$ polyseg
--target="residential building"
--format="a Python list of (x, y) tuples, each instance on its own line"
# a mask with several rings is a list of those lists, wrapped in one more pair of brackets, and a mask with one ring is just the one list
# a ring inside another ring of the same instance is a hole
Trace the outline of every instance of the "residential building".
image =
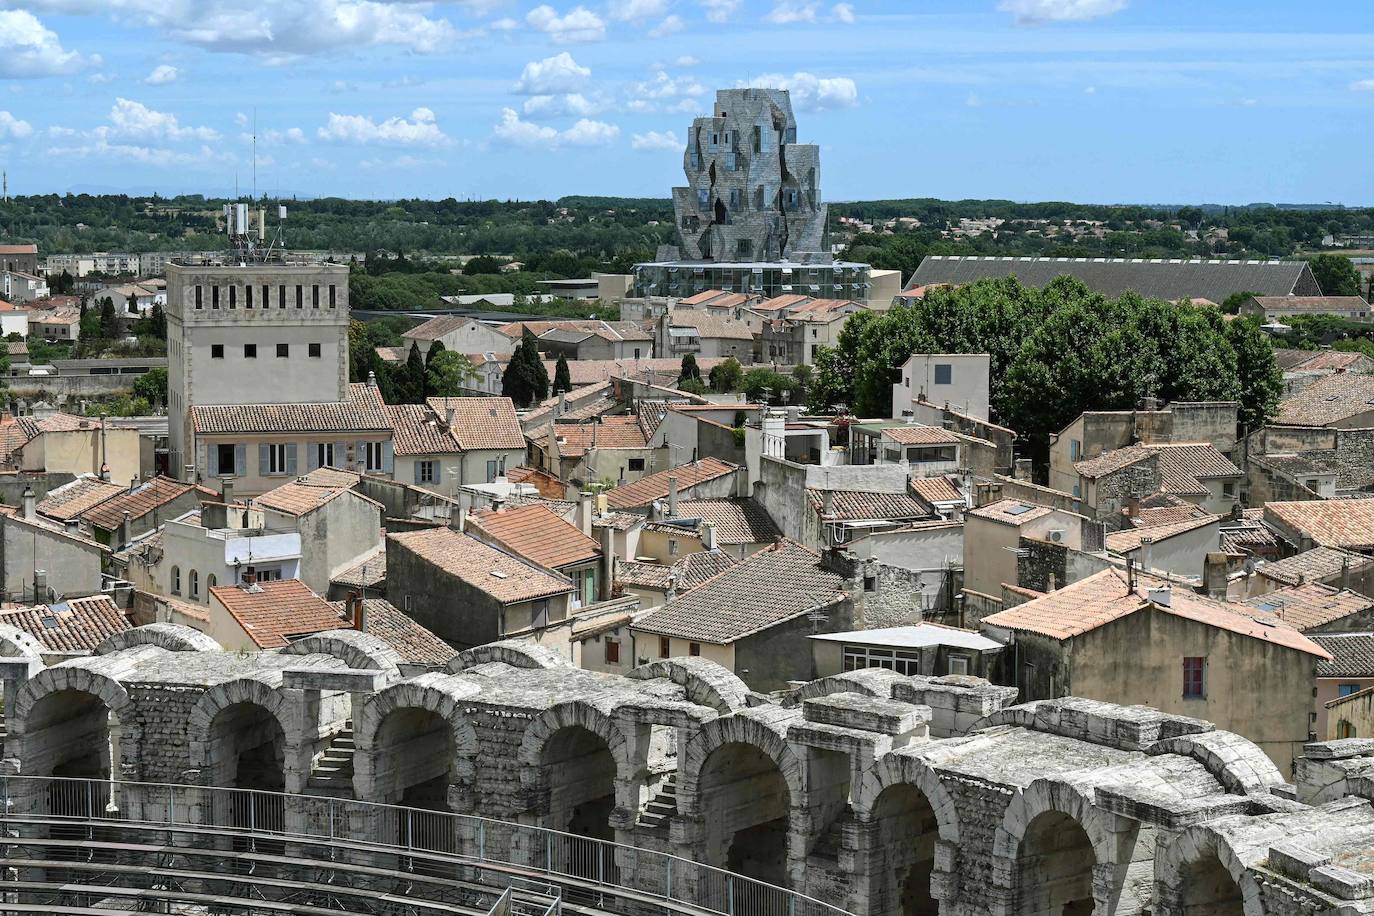
[(299, 578), (310, 588), (320, 593), (327, 593), (334, 578), (380, 550), (383, 544), (383, 508), (381, 504), (357, 491), (358, 474), (325, 468), (289, 482), (256, 497), (252, 502), (253, 507), (261, 511), (264, 533), (297, 534), (303, 547)]
[(389, 534), (387, 540), (388, 599), (418, 622), (456, 648), (465, 648), (519, 635), (537, 636), (551, 625), (565, 624), (569, 617), (570, 600), (575, 588), (567, 578), (540, 568), (451, 528), (437, 528)]
[(608, 507), (615, 510), (637, 510), (647, 513), (654, 502), (688, 498), (697, 499), (733, 497), (741, 488), (742, 467), (713, 458), (704, 458), (643, 477), (639, 480), (621, 485), (605, 492)]
[(249, 651), (281, 648), (298, 638), (322, 631), (349, 628), (351, 621), (341, 616), (339, 610), (294, 578), (259, 583), (249, 581), (236, 585), (221, 585), (210, 588), (210, 600), (207, 607), (208, 621), (202, 622), (192, 616), (174, 621), (205, 632), (227, 650)]
[(914, 477), (937, 477), (961, 472), (966, 466), (960, 459), (961, 440), (958, 435), (941, 427), (922, 425), (909, 420), (903, 420), (850, 423), (849, 428), (849, 462), (854, 465), (887, 464), (907, 464)]
[(1374, 733), (1374, 686), (1330, 701), (1325, 706), (1328, 724), (1328, 730), (1325, 737), (1328, 741), (1361, 738)]
[(27, 304), (48, 297), (50, 293), (49, 287), (45, 279), (32, 274), (14, 270), (0, 271), (0, 297), (13, 303)]
[(1267, 296), (1321, 296), (1321, 291), (1306, 261), (1202, 260), (931, 255), (925, 257), (907, 284), (908, 289), (936, 284), (965, 285), (982, 279), (1015, 277), (1026, 286), (1039, 288), (1064, 275), (1078, 279), (1095, 292), (1114, 298), (1133, 291), (1144, 297), (1175, 301), (1201, 298), (1219, 304), (1236, 292), (1258, 293)]
[(1221, 520), (1219, 516), (1204, 513), (1183, 518), (1126, 528), (1105, 535), (1105, 547), (1109, 553), (1134, 562), (1145, 570), (1201, 580), (1207, 555), (1221, 549)]
[(817, 298), (805, 295), (792, 294), (773, 298), (757, 304), (752, 309), (764, 316), (757, 331), (756, 360), (785, 365), (814, 365), (819, 347), (836, 347), (840, 333), (851, 316), (870, 309), (864, 302), (844, 299)]
[(660, 356), (679, 361), (687, 355), (704, 358), (733, 358), (745, 365), (753, 364), (755, 351), (754, 334), (746, 323), (732, 318), (724, 318), (697, 311), (675, 310), (659, 319), (655, 326), (654, 349)]
[(671, 459), (667, 449), (650, 447), (645, 423), (641, 415), (597, 416), (582, 422), (553, 422), (540, 434), (529, 436), (534, 461), (573, 486), (588, 486), (605, 481), (621, 484), (636, 481), (662, 468)]
[(545, 505), (538, 503), (510, 508), (501, 508), (468, 514), (465, 531), (475, 538), (567, 578), (575, 588), (570, 599), (571, 609), (588, 606), (609, 595), (610, 590), (603, 567), (602, 550), (597, 540), (556, 514)]
[(1311, 639), (1331, 655), (1331, 660), (1319, 664), (1317, 670), (1315, 733), (1318, 739), (1368, 738), (1374, 735), (1374, 705), (1368, 701), (1374, 697), (1374, 647), (1374, 633), (1368, 631), (1330, 634), (1313, 634)]
[(43, 603), (64, 598), (91, 595), (101, 591), (105, 548), (82, 530), (78, 521), (55, 522), (38, 514), (32, 490), (24, 493), (21, 507), (0, 507), (0, 523), (3, 527), (3, 552), (0, 556), (3, 567), (3, 590), (5, 599), (27, 603)]
[(201, 605), (210, 604), (210, 589), (220, 585), (241, 585), (247, 577), (261, 583), (283, 579), (300, 579), (303, 549), (300, 533), (268, 531), (260, 508), (206, 502), (201, 508), (168, 520), (157, 535), (156, 549), (144, 551), (130, 550), (124, 576), (141, 590)]
[(1260, 565), (1256, 568), (1255, 585), (1252, 594), (1262, 594), (1288, 586), (1295, 586), (1310, 582), (1352, 590), (1374, 598), (1374, 557), (1339, 548), (1317, 546), (1297, 554)]
[(1278, 425), (1356, 429), (1374, 428), (1374, 375), (1339, 373), (1316, 379), (1296, 393), (1280, 401), (1278, 414), (1274, 421)]
[(1367, 632), (1374, 628), (1374, 599), (1356, 592), (1313, 582), (1308, 582), (1283, 588), (1247, 599), (1245, 603), (1258, 611), (1274, 615), (1288, 625), (1309, 635), (1358, 632)]
[(97, 291), (92, 295), (93, 301), (98, 302), (103, 299), (110, 299), (118, 315), (128, 318), (136, 318), (146, 316), (155, 305), (165, 307), (167, 299), (166, 284), (161, 281), (143, 282), (108, 286)]
[[(193, 464), (200, 475), (224, 475), (226, 463), (202, 458), (202, 432), (212, 437), (221, 431), (196, 428), (202, 409), (231, 407), (239, 411), (289, 415), (292, 407), (301, 408), (292, 425), (243, 432), (361, 432), (368, 427), (349, 426), (344, 417), (357, 399), (348, 386), (348, 268), (345, 264), (294, 265), (278, 262), (254, 262), (239, 266), (195, 266), (175, 263), (167, 265), (167, 311), (169, 372), (170, 466), (179, 477)], [(313, 414), (338, 413), (331, 424), (321, 424)], [(212, 446), (235, 445), (234, 441), (217, 439)], [(339, 457), (318, 464), (342, 463)], [(252, 476), (261, 484), (263, 471)]]
[(1374, 491), (1374, 428), (1345, 428), (1341, 426), (1290, 426), (1268, 425), (1247, 436), (1247, 502), (1257, 507), (1272, 501), (1291, 501), (1360, 496)]
[(1076, 550), (1100, 549), (1100, 545), (1093, 543), (1092, 528), (1084, 517), (1064, 510), (1008, 498), (970, 510), (964, 515), (964, 589), (999, 601), (1003, 584), (1018, 585), (1018, 552), (1023, 538), (1047, 541)]
[(738, 560), (721, 549), (697, 549), (676, 558), (640, 558), (617, 562), (616, 585), (618, 592), (639, 599), (640, 607), (646, 610), (662, 606), (696, 588), (737, 564)]
[(932, 520), (930, 509), (924, 502), (907, 492), (890, 492), (859, 490), (810, 489), (806, 490), (807, 510), (802, 542), (815, 549), (851, 545), (875, 533), (905, 526), (913, 522)]
[(140, 431), (115, 419), (95, 419), (53, 412), (45, 416), (0, 417), (0, 467), (23, 471), (40, 471), (50, 474), (97, 475), (122, 483), (140, 478), (142, 474), (142, 445)]
[(498, 329), (505, 336), (504, 351), (511, 352), (527, 330), (537, 338), (540, 352), (552, 361), (561, 355), (570, 360), (636, 360), (653, 358), (654, 335), (641, 324), (633, 321), (586, 320), (523, 320), (510, 323)]
[(235, 494), (245, 497), (258, 495), (301, 473), (327, 466), (392, 477), (395, 464), (392, 421), (375, 385), (356, 382), (345, 387), (346, 399), (338, 402), (271, 404), (204, 405), (192, 407), (190, 413), (193, 466), (198, 479), (233, 477)]
[(1015, 652), (1004, 653), (1004, 683), (1019, 686), (1022, 702), (1073, 695), (1112, 703), (1151, 706), (1163, 712), (1211, 721), (1254, 742), (1266, 752), (1282, 773), (1290, 773), (1294, 758), (1309, 739), (1313, 711), (1310, 691), (1319, 663), (1332, 660), (1327, 650), (1271, 614), (1206, 598), (1157, 578), (1109, 569), (981, 620), (981, 631), (996, 640), (1015, 644)]
[(764, 692), (785, 688), (789, 682), (814, 677), (810, 637), (818, 632), (841, 632), (852, 628), (856, 620), (852, 581), (828, 568), (819, 555), (786, 539), (756, 553), (673, 600), (635, 619), (631, 625), (637, 663), (644, 664), (659, 658), (701, 656), (733, 672), (753, 690)]
[(434, 634), (407, 616), (385, 599), (354, 597), (347, 600), (330, 602), (344, 620), (352, 622), (354, 628), (380, 639), (396, 651), (401, 675), (407, 677), (429, 671), (441, 671), (457, 652)]
[(876, 628), (913, 625), (940, 620), (958, 622), (963, 609), (964, 549), (965, 526), (962, 521), (919, 521), (875, 531), (845, 547), (862, 566), (865, 589), (865, 624)]
[(1284, 295), (1280, 296), (1253, 296), (1241, 304), (1239, 311), (1241, 315), (1258, 317), (1265, 323), (1275, 322), (1285, 318), (1307, 315), (1329, 315), (1355, 321), (1371, 321), (1371, 305), (1359, 296), (1310, 296)]
[(49, 490), (43, 498), (36, 503), (36, 510), (39, 515), (64, 524), (72, 520), (79, 520), (82, 514), (108, 499), (125, 493), (126, 487), (102, 479), (94, 474), (82, 474), (70, 482)]
[(928, 405), (948, 409), (967, 416), (986, 421), (990, 416), (990, 356), (986, 354), (929, 354), (915, 353), (901, 367), (899, 380), (893, 384), (892, 417), (897, 418), (913, 415), (921, 406)]
[(28, 318), (29, 334), (50, 341), (76, 341), (80, 335), (80, 313), (78, 309), (67, 307), (59, 307), (49, 310), (39, 310), (31, 311)]
[[(680, 522), (696, 521), (693, 527), (705, 550), (708, 542), (738, 559), (742, 559), (776, 542), (782, 537), (782, 533), (762, 505), (752, 498), (740, 497), (683, 499), (678, 500), (676, 519)], [(641, 533), (641, 544), (645, 537)]]
[(102, 642), (133, 627), (130, 619), (109, 595), (93, 595), (49, 604), (0, 610), (0, 626), (14, 627), (32, 637), (37, 642), (44, 664), (51, 666), (75, 657), (90, 656)]
[(975, 631), (922, 622), (910, 625), (811, 635), (815, 677), (825, 677), (868, 668), (879, 668), (907, 676), (943, 677), (954, 674), (989, 678), (1006, 646)]
[(407, 418), (404, 428), (398, 426), (397, 439), (405, 438), (404, 454), (398, 458), (395, 479), (449, 495), (470, 484), (492, 482), (503, 476), (507, 469), (521, 465), (525, 460), (526, 440), (511, 399), (506, 397), (429, 398), (425, 404), (428, 414), (421, 419), (419, 413), (407, 408), (392, 416)]
[(126, 489), (83, 512), (80, 518), (82, 528), (99, 543), (113, 550), (121, 550), (140, 535), (155, 529), (167, 521), (199, 507), (207, 498), (215, 499), (218, 493), (196, 485), (160, 476), (141, 483), (133, 483)]
[[(28, 338), (30, 310), (26, 307), (14, 304), (8, 301), (0, 300), (0, 334), (7, 337), (12, 334), (17, 334), (24, 338)], [(11, 374), (17, 374), (14, 365), (15, 361), (11, 354)], [(24, 358), (21, 362), (27, 362), (27, 349), (25, 344)], [(23, 343), (23, 341), (9, 341), (10, 344)]]
[(1333, 499), (1285, 502), (1269, 502), (1264, 507), (1264, 522), (1297, 551), (1307, 551), (1314, 547), (1338, 548), (1368, 554), (1374, 552), (1374, 500), (1360, 499)]
[(21, 272), (29, 274), (38, 274), (38, 246), (33, 243), (0, 245), (0, 270)]
[(521, 466), (507, 468), (504, 476), (511, 484), (528, 484), (535, 487), (541, 497), (548, 499), (566, 499), (568, 492), (567, 484), (560, 478), (534, 467)]
[(510, 339), (496, 328), (468, 317), (456, 315), (441, 315), (429, 319), (402, 334), (404, 345), (400, 348), (403, 362), (412, 346), (417, 346), (421, 356), (427, 356), (430, 349), (437, 340), (446, 350), (463, 354), (492, 352), (509, 354), (513, 348)]

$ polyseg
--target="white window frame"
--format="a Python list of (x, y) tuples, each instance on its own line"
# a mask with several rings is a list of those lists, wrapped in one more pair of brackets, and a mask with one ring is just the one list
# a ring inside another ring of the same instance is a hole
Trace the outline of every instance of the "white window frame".
[(269, 443), (267, 446), (269, 459), (267, 468), (262, 469), (263, 474), (287, 474), (287, 445), (283, 443)]
[(437, 462), (432, 460), (422, 460), (417, 462), (419, 481), (422, 483), (436, 483)]
[(335, 459), (334, 450), (335, 443), (331, 442), (318, 442), (314, 444), (316, 451), (317, 467), (335, 467), (334, 460)]
[(373, 442), (369, 441), (364, 443), (365, 456), (364, 461), (364, 466), (366, 471), (375, 471), (379, 472), (383, 470), (384, 461), (383, 450), (383, 442)]

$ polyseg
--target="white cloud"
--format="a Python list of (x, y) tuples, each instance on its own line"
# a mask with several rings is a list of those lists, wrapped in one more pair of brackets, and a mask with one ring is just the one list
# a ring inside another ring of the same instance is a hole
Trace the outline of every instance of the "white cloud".
[(672, 77), (667, 72), (659, 70), (651, 81), (631, 83), (627, 88), (636, 110), (653, 111), (659, 101), (664, 103), (686, 97), (692, 99), (702, 96), (707, 92), (706, 87), (691, 76)]
[(584, 116), (593, 114), (601, 107), (578, 92), (565, 95), (538, 95), (526, 99), (522, 107), (525, 116), (537, 119), (572, 116)]
[(621, 21), (637, 21), (660, 17), (666, 13), (668, 5), (667, 0), (611, 0), (608, 9), (608, 15), (612, 20)]
[(854, 23), (856, 18), (853, 6), (849, 3), (838, 3), (832, 7), (831, 12), (832, 18), (837, 21), (843, 23)]
[(675, 61), (674, 65), (681, 68), (691, 68), (700, 65), (700, 59), (690, 55), (679, 56)]
[(15, 117), (8, 111), (0, 110), (0, 139), (10, 138), (17, 139), (26, 138), (34, 132), (30, 123)]
[(569, 52), (562, 52), (554, 56), (538, 61), (532, 61), (526, 64), (516, 85), (514, 91), (521, 94), (544, 95), (573, 92), (584, 86), (591, 76), (591, 69), (578, 64)]
[(306, 142), (305, 132), (301, 128), (293, 127), (283, 130), (272, 129), (262, 134), (261, 138), (270, 144), (302, 144)]
[(78, 146), (51, 147), (46, 150), (48, 155), (64, 157), (121, 159), (158, 167), (176, 166), (180, 167), (199, 166), (211, 163), (229, 161), (230, 157), (205, 146), (190, 152), (183, 152), (165, 148), (145, 146), (134, 144), (111, 143), (104, 136), (97, 136), (92, 142)]
[(512, 31), (520, 28), (520, 23), (515, 19), (508, 17), (495, 20), (488, 24), (487, 28), (493, 31)]
[(686, 24), (682, 17), (675, 14), (668, 16), (661, 22), (647, 33), (651, 38), (659, 38), (668, 36), (686, 30)]
[(614, 141), (619, 135), (619, 128), (614, 125), (583, 118), (564, 131), (522, 120), (519, 114), (511, 108), (503, 108), (500, 122), (493, 129), (493, 137), (516, 146), (553, 148), (563, 146), (590, 146), (605, 145)]
[(147, 85), (163, 85), (171, 83), (177, 80), (179, 75), (177, 68), (169, 65), (164, 64), (156, 67), (143, 81)]
[(237, 126), (242, 127), (250, 126), (250, 117), (244, 112), (237, 112), (234, 119)]
[(94, 73), (88, 77), (88, 82), (94, 85), (103, 85), (115, 81), (114, 75), (103, 73)]
[(788, 24), (802, 22), (812, 23), (817, 20), (818, 2), (802, 2), (802, 0), (777, 0), (775, 6), (766, 17), (768, 21), (777, 24)]
[(429, 108), (419, 107), (412, 112), (409, 120), (395, 116), (379, 123), (365, 115), (342, 115), (330, 112), (326, 126), (317, 129), (317, 135), (325, 141), (362, 144), (386, 144), (408, 146), (437, 146), (445, 143), (449, 140), (438, 127), (434, 113)]
[(733, 18), (740, 8), (742, 0), (700, 0), (700, 4), (708, 21), (719, 23), (726, 22)]
[(599, 16), (582, 6), (576, 7), (561, 17), (552, 6), (545, 4), (530, 10), (526, 17), (527, 24), (538, 31), (548, 34), (553, 41), (560, 43), (574, 43), (600, 41), (605, 38), (605, 23)]
[(1356, 81), (1352, 83), (1350, 87), (1352, 91), (1370, 91), (1374, 92), (1374, 78)]
[(0, 36), (4, 37), (4, 48), (0, 55), (0, 76), (16, 78), (49, 76), (75, 72), (88, 62), (81, 55), (64, 49), (57, 34), (44, 26), (32, 13), (24, 10), (0, 11)]
[(633, 134), (631, 141), (632, 149), (649, 151), (670, 150), (683, 150), (683, 144), (672, 131), (664, 132), (650, 131), (643, 134)]
[(1128, 0), (1001, 0), (997, 9), (1013, 14), (1019, 24), (1040, 24), (1050, 22), (1084, 21), (1113, 14), (1125, 8)]
[(117, 97), (109, 115), (110, 126), (96, 129), (109, 136), (176, 141), (194, 140), (212, 141), (219, 138), (219, 133), (209, 127), (182, 127), (174, 114), (153, 110), (138, 102)]
[(789, 77), (782, 74), (769, 74), (760, 76), (747, 85), (789, 90), (793, 104), (800, 110), (819, 110), (852, 107), (858, 104), (858, 92), (854, 80), (846, 77), (823, 78), (807, 72), (798, 72)]

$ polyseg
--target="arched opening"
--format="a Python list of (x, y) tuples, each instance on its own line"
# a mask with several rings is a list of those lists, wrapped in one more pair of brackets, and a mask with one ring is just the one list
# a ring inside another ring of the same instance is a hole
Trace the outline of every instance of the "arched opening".
[(705, 859), (707, 864), (725, 868), (779, 886), (787, 885), (787, 841), (790, 795), (786, 781), (774, 760), (755, 745), (733, 742), (723, 745), (712, 752), (703, 766), (699, 779), (698, 794), (705, 833)]
[(1063, 813), (1050, 811), (1041, 814), (1031, 821), (1020, 844), (1017, 866), (1017, 913), (1023, 916), (1089, 916), (1094, 908), (1092, 877), (1095, 855), (1088, 835), (1073, 818)]
[(380, 723), (373, 744), (372, 763), (377, 801), (402, 807), (386, 809), (388, 824), (383, 827), (382, 835), (385, 841), (431, 850), (450, 851), (454, 848), (454, 826), (447, 814), (450, 810), (448, 797), (456, 758), (456, 749), (451, 725), (444, 717), (430, 710), (418, 707), (400, 707), (387, 714)]
[(938, 825), (933, 809), (923, 792), (910, 784), (897, 784), (885, 789), (874, 806), (872, 851), (874, 880), (871, 888), (870, 913), (874, 916), (937, 916), (940, 904), (930, 895)]
[(1211, 854), (1183, 868), (1180, 875), (1181, 893), (1181, 912), (1188, 916), (1244, 916), (1243, 896), (1240, 888), (1216, 855)]
[(571, 726), (558, 730), (543, 746), (541, 758), (549, 789), (549, 811), (547, 825), (554, 829), (595, 839), (614, 840), (614, 832), (608, 823), (614, 804), (616, 765), (607, 743), (599, 736), (586, 728)]
[(281, 832), (285, 826), (285, 810), (284, 806), (286, 742), (282, 727), (271, 711), (255, 703), (243, 702), (227, 706), (217, 712), (209, 725), (207, 783), (241, 791), (216, 794), (225, 801), (217, 813), (226, 817), (232, 827), (256, 831)]
[[(81, 690), (66, 689), (47, 694), (34, 704), (25, 723), (23, 770), (25, 775), (57, 777), (47, 786), (44, 813), (65, 817), (97, 817), (102, 815), (109, 801), (107, 781), (111, 773), (111, 712), (99, 697)], [(62, 779), (101, 781), (96, 783), (66, 782)]]

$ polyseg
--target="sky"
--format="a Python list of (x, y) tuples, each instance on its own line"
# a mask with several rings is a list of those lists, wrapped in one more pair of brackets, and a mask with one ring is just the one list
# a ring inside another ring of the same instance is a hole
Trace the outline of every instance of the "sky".
[(821, 145), (821, 184), (828, 200), (927, 197), (1130, 203), (1337, 203), (1373, 206), (1374, 16), (1368, 0), (771, 0), (256, 0), (0, 0), (0, 160), (13, 194), (78, 191), (222, 194), (253, 189), (253, 130), (257, 131), (256, 188), (268, 195), (530, 199), (576, 194), (665, 197), (682, 179), (682, 147), (693, 117), (708, 113), (716, 89), (741, 86), (790, 88), (802, 141)]

